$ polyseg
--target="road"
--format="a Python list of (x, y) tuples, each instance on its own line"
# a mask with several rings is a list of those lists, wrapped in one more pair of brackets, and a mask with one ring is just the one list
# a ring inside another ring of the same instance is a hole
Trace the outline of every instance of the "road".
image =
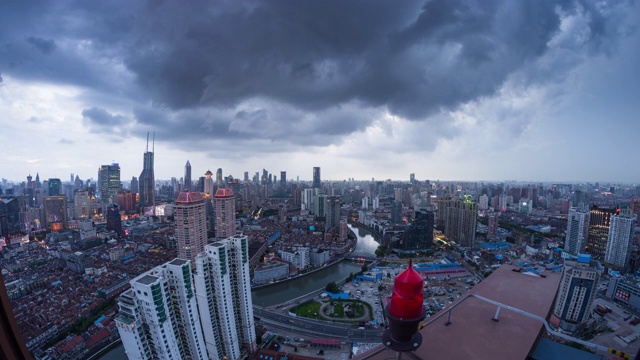
[(260, 318), (260, 321), (268, 325), (299, 334), (302, 336), (346, 339), (350, 341), (364, 342), (373, 343), (380, 342), (383, 328), (369, 327), (362, 329), (357, 328), (350, 324), (317, 320), (300, 317), (295, 317), (288, 315), (286, 309), (279, 310), (267, 309), (254, 306), (254, 316)]

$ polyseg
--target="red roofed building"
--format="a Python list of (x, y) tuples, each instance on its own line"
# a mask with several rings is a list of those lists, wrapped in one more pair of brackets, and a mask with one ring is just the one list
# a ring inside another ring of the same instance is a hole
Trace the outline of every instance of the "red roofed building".
[(215, 233), (217, 239), (223, 239), (232, 236), (236, 234), (235, 230), (236, 228), (235, 222), (236, 218), (235, 213), (235, 197), (232, 189), (222, 188), (217, 190), (213, 200), (213, 204), (215, 212)]

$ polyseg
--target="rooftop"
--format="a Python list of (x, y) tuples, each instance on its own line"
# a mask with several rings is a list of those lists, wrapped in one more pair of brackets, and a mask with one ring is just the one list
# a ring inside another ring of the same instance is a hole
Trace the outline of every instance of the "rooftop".
[(174, 260), (169, 263), (169, 264), (179, 266), (181, 266), (188, 262), (188, 260), (182, 259), (174, 259)]
[(136, 278), (136, 282), (146, 285), (150, 285), (158, 281), (158, 278), (154, 276), (149, 275), (145, 275), (141, 277), (137, 279)]
[[(440, 314), (445, 314), (432, 322), (422, 330), (423, 342), (420, 348), (413, 353), (422, 359), (448, 358), (455, 359), (526, 359), (535, 345), (543, 326), (541, 322), (503, 308), (499, 314), (499, 321), (491, 321), (496, 313), (496, 306), (472, 297), (463, 297), (450, 306), (463, 302), (451, 311), (451, 324), (446, 327), (447, 318), (446, 309)], [(469, 293), (481, 296), (544, 318), (549, 314), (560, 282), (561, 274), (545, 272), (546, 278), (527, 275), (511, 270), (518, 268), (510, 265), (503, 265), (490, 276), (472, 289)], [(396, 354), (380, 345), (369, 352), (355, 358), (359, 359), (390, 359)]]
[(190, 192), (186, 191), (188, 192), (181, 192), (176, 199), (176, 203), (191, 203), (203, 201), (202, 194), (199, 192)]

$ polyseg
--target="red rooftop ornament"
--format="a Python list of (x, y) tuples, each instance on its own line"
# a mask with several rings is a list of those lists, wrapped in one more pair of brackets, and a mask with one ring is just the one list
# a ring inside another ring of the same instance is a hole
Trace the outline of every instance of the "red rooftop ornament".
[(385, 314), (390, 327), (382, 333), (382, 341), (385, 346), (390, 349), (398, 352), (411, 351), (415, 350), (422, 344), (422, 336), (418, 331), (419, 324), (425, 317), (425, 312), (423, 304), (424, 295), (423, 290), (424, 284), (422, 278), (413, 268), (411, 259), (408, 268), (395, 278), (393, 292), (390, 304), (385, 307)]
[(423, 311), (424, 285), (422, 277), (412, 268), (412, 260), (410, 260), (408, 268), (397, 276), (395, 279), (393, 292), (389, 310), (393, 316), (403, 319), (412, 319), (421, 315)]

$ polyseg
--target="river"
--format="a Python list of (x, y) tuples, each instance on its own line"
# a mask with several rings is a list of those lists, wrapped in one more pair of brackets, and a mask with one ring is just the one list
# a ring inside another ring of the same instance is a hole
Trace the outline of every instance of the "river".
[[(252, 290), (252, 300), (254, 304), (261, 306), (272, 306), (307, 294), (314, 291), (324, 288), (329, 282), (342, 280), (350, 275), (351, 272), (355, 273), (361, 270), (360, 265), (350, 261), (343, 261), (311, 274), (295, 279), (263, 288)], [(357, 244), (354, 250), (358, 252), (374, 253), (379, 245), (375, 240), (368, 230), (349, 225), (349, 227), (357, 237)], [(126, 354), (123, 345), (120, 344), (98, 359), (101, 360), (113, 360), (126, 359)]]

